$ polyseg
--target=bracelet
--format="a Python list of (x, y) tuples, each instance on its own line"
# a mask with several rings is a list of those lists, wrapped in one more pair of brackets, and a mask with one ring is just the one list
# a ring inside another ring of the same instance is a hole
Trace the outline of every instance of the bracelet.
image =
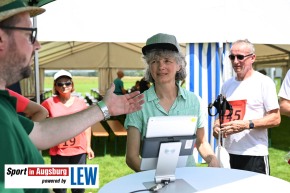
[(97, 104), (100, 109), (102, 112), (104, 116), (104, 120), (108, 120), (110, 118), (110, 114), (108, 109), (104, 101), (99, 101)]

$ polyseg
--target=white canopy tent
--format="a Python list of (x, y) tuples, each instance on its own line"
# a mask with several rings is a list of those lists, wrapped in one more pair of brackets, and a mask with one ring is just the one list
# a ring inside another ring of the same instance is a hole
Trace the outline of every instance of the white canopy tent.
[(177, 1), (171, 0), (149, 0), (142, 2), (134, 0), (108, 0), (104, 1), (90, 0), (59, 0), (43, 6), (48, 11), (38, 17), (39, 36), (39, 40), (44, 41), (70, 41), (93, 42), (145, 42), (147, 38), (156, 33), (162, 32), (172, 34), (176, 36), (180, 43), (225, 42), (232, 42), (241, 38), (248, 38), (251, 42), (259, 44), (290, 44), (290, 30), (287, 24), (290, 17), (289, 9), (290, 5), (290, 0), (242, 0), (205, 0), (201, 1), (193, 0), (181, 0)]
[(288, 70), (290, 64), (289, 60), (290, 46), (290, 30), (287, 24), (290, 17), (290, 0), (246, 0), (242, 1), (236, 0), (206, 0), (202, 1), (182, 0), (178, 1), (168, 0), (148, 0), (142, 4), (138, 1), (132, 0), (119, 1), (115, 0), (100, 1), (92, 0), (59, 0), (45, 5), (46, 12), (37, 17), (38, 35), (38, 40), (42, 42), (42, 48), (39, 52), (40, 91), (43, 91), (43, 75), (45, 69), (93, 69), (100, 70), (100, 91), (104, 92), (112, 80), (117, 69), (140, 69), (144, 68), (141, 58), (141, 48), (148, 37), (160, 32), (174, 34), (185, 49), (187, 43), (220, 42), (232, 42), (238, 39), (246, 38), (255, 43), (257, 58), (255, 65), (270, 66), (278, 65)]
[(39, 62), (41, 89), (43, 89), (44, 70), (57, 69), (64, 69), (71, 70), (75, 69), (82, 70), (97, 70), (99, 74), (99, 85), (95, 85), (98, 87), (101, 94), (104, 94), (107, 89), (110, 85), (115, 77), (117, 70), (120, 69), (126, 70), (127, 69), (137, 69), (141, 70), (145, 68), (145, 67), (141, 59), (141, 44), (119, 43), (99, 43), (95, 42), (91, 43), (77, 42), (43, 42), (43, 48), (39, 54)]

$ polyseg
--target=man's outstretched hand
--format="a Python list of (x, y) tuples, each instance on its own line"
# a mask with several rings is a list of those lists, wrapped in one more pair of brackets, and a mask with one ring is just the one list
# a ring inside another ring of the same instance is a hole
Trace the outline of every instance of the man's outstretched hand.
[(138, 91), (133, 92), (129, 94), (121, 95), (117, 95), (113, 93), (114, 89), (115, 89), (115, 85), (112, 83), (111, 87), (108, 89), (103, 99), (103, 100), (107, 106), (110, 114), (111, 116), (115, 116), (123, 114), (128, 114), (139, 110), (142, 108), (142, 104), (144, 104), (144, 94), (140, 94), (140, 92)]

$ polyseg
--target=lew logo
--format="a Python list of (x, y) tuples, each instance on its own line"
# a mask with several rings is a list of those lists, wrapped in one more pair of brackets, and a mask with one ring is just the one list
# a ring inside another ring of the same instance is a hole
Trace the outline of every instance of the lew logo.
[(96, 185), (97, 178), (98, 174), (98, 168), (96, 167), (74, 167), (76, 168), (71, 168), (71, 185)]
[(79, 164), (61, 165), (16, 165), (11, 165), (5, 164), (5, 188), (52, 188), (50, 187), (59, 188), (99, 188), (99, 165), (83, 165)]

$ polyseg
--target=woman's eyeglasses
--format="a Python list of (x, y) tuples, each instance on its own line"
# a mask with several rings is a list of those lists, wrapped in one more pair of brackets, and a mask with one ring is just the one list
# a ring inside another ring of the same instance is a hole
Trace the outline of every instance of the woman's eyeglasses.
[(70, 81), (66, 81), (68, 82), (58, 82), (55, 84), (59, 87), (63, 87), (65, 84), (65, 86), (69, 86), (73, 83)]
[(30, 40), (31, 44), (34, 44), (36, 40), (37, 36), (37, 28), (30, 28), (22, 27), (6, 26), (0, 26), (0, 28), (4, 29), (13, 30), (18, 30), (31, 31)]
[(230, 54), (229, 56), (230, 60), (234, 61), (236, 56), (238, 60), (242, 60), (246, 57), (253, 55), (253, 53), (250, 54), (246, 55), (239, 55), (241, 54), (236, 55)]

